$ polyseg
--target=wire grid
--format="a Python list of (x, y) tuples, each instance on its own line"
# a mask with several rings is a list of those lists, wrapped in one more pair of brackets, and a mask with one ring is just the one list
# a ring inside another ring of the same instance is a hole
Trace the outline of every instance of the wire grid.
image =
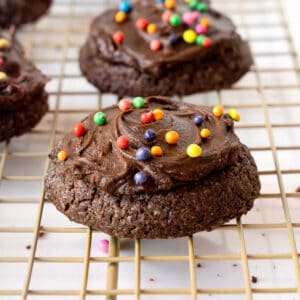
[[(18, 34), (25, 47), (27, 55), (53, 79), (48, 86), (51, 110), (40, 125), (30, 133), (7, 144), (0, 145), (0, 215), (3, 220), (9, 207), (35, 216), (35, 223), (29, 227), (23, 225), (31, 222), (18, 223), (17, 219), (10, 223), (0, 223), (0, 299), (194, 299), (268, 299), (297, 299), (300, 294), (300, 279), (299, 256), (297, 248), (300, 219), (297, 212), (300, 195), (286, 177), (292, 175), (293, 184), (299, 179), (300, 168), (298, 162), (289, 160), (291, 152), (299, 156), (300, 146), (298, 136), (300, 123), (289, 119), (290, 113), (299, 111), (300, 82), (297, 57), (283, 12), (280, 0), (219, 0), (214, 2), (215, 6), (233, 17), (242, 35), (250, 41), (255, 57), (255, 64), (249, 74), (231, 90), (210, 93), (182, 98), (186, 101), (211, 105), (219, 102), (226, 108), (233, 106), (244, 112), (246, 120), (237, 126), (238, 134), (247, 141), (254, 156), (259, 159), (258, 166), (263, 185), (261, 196), (256, 202), (256, 207), (245, 217), (222, 226), (211, 233), (200, 233), (193, 236), (171, 241), (123, 241), (111, 236), (108, 256), (100, 255), (94, 251), (94, 244), (100, 234), (88, 228), (66, 221), (54, 222), (47, 220), (47, 215), (52, 206), (44, 198), (43, 178), (48, 166), (47, 155), (54, 142), (70, 129), (73, 124), (90, 111), (117, 101), (114, 95), (101, 95), (82, 78), (77, 66), (77, 50), (86, 37), (89, 22), (95, 13), (116, 4), (116, 1), (89, 1), (61, 0), (55, 2), (50, 15), (36, 25), (28, 26)], [(85, 243), (84, 252), (79, 255), (59, 255), (59, 242), (49, 245), (55, 255), (47, 255), (40, 251), (43, 241), (40, 237), (41, 230), (46, 236), (64, 234), (75, 240), (78, 235), (84, 238), (79, 241)], [(226, 276), (212, 285), (201, 287), (201, 282), (214, 279), (207, 266), (211, 262), (228, 262), (241, 269), (239, 275), (231, 271), (232, 281), (226, 280)], [(77, 264), (80, 280), (74, 288), (55, 288), (54, 281), (66, 264)], [(11, 248), (5, 252), (5, 236), (27, 234), (32, 238), (30, 253), (19, 255)], [(158, 273), (163, 272), (158, 266), (167, 263), (166, 273), (168, 277), (165, 286), (145, 283), (144, 273), (147, 267)], [(264, 261), (270, 262), (279, 261), (278, 265), (272, 263), (271, 278), (268, 286), (254, 284), (253, 272), (265, 267)], [(228, 233), (237, 235), (235, 246), (223, 245), (221, 240), (220, 251), (211, 251), (217, 244), (210, 244), (209, 235), (215, 243), (217, 238), (224, 238)], [(47, 265), (49, 281), (45, 287), (34, 283), (34, 272), (43, 265)], [(19, 265), (23, 265), (23, 272), (16, 272), (11, 276), (20, 281), (19, 288), (5, 283), (6, 274), (10, 274)], [(89, 285), (95, 278), (91, 270), (95, 264), (105, 266), (104, 276), (96, 278), (100, 285)], [(121, 285), (122, 281), (131, 271), (119, 272), (123, 264), (130, 264), (133, 268), (131, 281)], [(267, 250), (256, 251), (255, 244), (259, 245), (266, 234), (270, 235)], [(176, 280), (176, 276), (180, 277), (183, 272), (188, 284), (183, 288)], [(284, 276), (278, 279), (274, 274), (283, 261)], [(289, 115), (273, 121), (273, 113), (279, 110)], [(261, 211), (262, 218), (258, 218), (260, 202), (270, 211), (269, 215)], [(55, 273), (51, 275), (51, 264), (60, 264)], [(29, 161), (30, 167), (22, 168), (22, 160)], [(239, 278), (243, 278), (239, 287), (232, 287)], [(267, 161), (272, 167), (264, 169), (262, 161)], [(175, 250), (183, 245), (187, 248), (182, 252)], [(40, 166), (39, 173), (35, 171), (36, 160)], [(258, 33), (270, 29), (270, 35)], [(269, 43), (268, 47), (259, 47), (260, 43)], [(286, 276), (287, 284), (279, 284)], [(248, 236), (256, 233), (247, 244)], [(156, 250), (146, 251), (155, 244)], [(275, 64), (283, 59), (283, 66)], [(282, 214), (281, 218), (273, 217), (277, 214)], [(189, 267), (181, 269), (184, 263)], [(278, 143), (277, 134), (282, 140)], [(268, 61), (267, 67), (261, 65)], [(273, 34), (274, 27), (277, 33)]]

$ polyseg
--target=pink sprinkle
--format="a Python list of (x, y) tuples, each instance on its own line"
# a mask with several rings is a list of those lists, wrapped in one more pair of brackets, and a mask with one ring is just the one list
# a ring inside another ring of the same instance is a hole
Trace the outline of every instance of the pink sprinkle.
[(172, 12), (170, 11), (164, 11), (162, 15), (162, 21), (166, 23), (169, 23), (170, 18), (172, 14)]
[(197, 24), (195, 28), (196, 33), (199, 34), (205, 34), (207, 30), (206, 27), (205, 27), (201, 24)]
[(183, 14), (182, 19), (185, 24), (190, 25), (194, 23), (195, 19), (193, 16), (193, 14), (189, 12), (187, 12)]
[(100, 252), (104, 253), (108, 253), (109, 245), (109, 240), (105, 239), (103, 239), (99, 241), (98, 247)]
[(198, 11), (194, 11), (190, 13), (192, 14), (192, 16), (195, 21), (200, 17), (200, 13)]

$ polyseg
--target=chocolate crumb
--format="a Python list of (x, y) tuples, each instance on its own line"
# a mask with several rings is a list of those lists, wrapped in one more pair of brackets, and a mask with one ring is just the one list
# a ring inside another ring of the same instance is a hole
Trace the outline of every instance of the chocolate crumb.
[(276, 265), (273, 265), (273, 269), (275, 270), (276, 269)]
[(40, 230), (38, 236), (38, 238), (42, 238), (45, 234), (46, 233)]
[(149, 278), (150, 283), (151, 282), (155, 282), (156, 280), (153, 278)]
[(298, 193), (300, 192), (300, 186), (298, 186), (296, 190), (297, 194)]
[(264, 237), (267, 235), (264, 233), (260, 234)]
[(237, 267), (237, 264), (235, 263), (231, 266), (236, 267)]
[(251, 282), (255, 284), (255, 282), (256, 284), (258, 280), (256, 276), (252, 276), (251, 278)]
[(32, 249), (31, 248), (31, 245), (27, 245), (26, 248), (28, 250)]
[(200, 264), (199, 262), (197, 265), (197, 268), (201, 268), (202, 266), (201, 262)]
[(217, 274), (217, 277), (221, 277), (221, 275), (219, 274)]

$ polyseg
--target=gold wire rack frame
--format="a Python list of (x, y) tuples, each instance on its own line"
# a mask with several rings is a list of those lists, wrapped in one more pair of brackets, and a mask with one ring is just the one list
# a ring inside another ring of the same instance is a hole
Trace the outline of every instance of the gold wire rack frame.
[[(242, 110), (259, 110), (262, 114), (262, 121), (253, 120), (237, 125), (237, 131), (262, 129), (266, 132), (267, 144), (249, 145), (252, 152), (269, 152), (272, 158), (273, 169), (263, 170), (259, 169), (260, 176), (274, 176), (278, 185), (273, 191), (263, 192), (257, 202), (266, 199), (271, 202), (280, 201), (280, 209), (283, 215), (282, 222), (244, 222), (244, 218), (222, 226), (216, 231), (235, 231), (238, 236), (238, 253), (229, 253), (199, 254), (194, 245), (195, 237), (186, 237), (187, 251), (186, 255), (142, 255), (142, 241), (134, 240), (133, 255), (120, 255), (123, 241), (111, 236), (108, 256), (100, 256), (92, 255), (92, 238), (96, 233), (90, 228), (78, 226), (48, 226), (43, 224), (44, 207), (46, 202), (43, 186), (38, 190), (42, 193), (37, 197), (9, 197), (1, 195), (1, 183), (6, 182), (38, 182), (42, 184), (48, 165), (47, 155), (53, 144), (69, 127), (59, 125), (61, 119), (69, 117), (74, 123), (91, 110), (87, 103), (91, 97), (97, 102), (94, 109), (106, 104), (105, 96), (98, 93), (95, 89), (74, 86), (84, 80), (78, 70), (72, 70), (77, 62), (77, 51), (87, 35), (88, 25), (96, 10), (100, 11), (110, 6), (115, 5), (117, 1), (75, 0), (56, 0), (50, 14), (38, 24), (25, 27), (18, 35), (25, 46), (26, 54), (42, 68), (52, 79), (52, 85), (49, 89), (51, 108), (46, 118), (48, 126), (39, 126), (26, 136), (47, 137), (46, 148), (42, 151), (36, 151), (31, 147), (26, 151), (16, 149), (9, 143), (0, 145), (0, 205), (16, 205), (20, 211), (25, 204), (37, 204), (35, 226), (0, 226), (0, 234), (28, 233), (32, 234), (31, 248), (27, 256), (14, 256), (0, 255), (0, 270), (18, 264), (25, 264), (26, 268), (22, 278), (22, 287), (18, 289), (11, 289), (0, 286), (0, 299), (42, 299), (47, 296), (54, 299), (60, 296), (65, 300), (72, 296), (76, 299), (87, 299), (94, 296), (98, 299), (121, 299), (127, 295), (131, 299), (141, 299), (145, 296), (170, 297), (160, 299), (172, 299), (176, 296), (194, 300), (210, 295), (220, 296), (241, 297), (231, 299), (263, 299), (255, 297), (266, 295), (283, 296), (275, 299), (294, 299), (287, 296), (300, 297), (300, 272), (296, 233), (300, 226), (300, 217), (293, 219), (289, 201), (290, 197), (300, 201), (300, 193), (286, 188), (285, 174), (300, 175), (300, 168), (281, 168), (279, 151), (300, 151), (300, 142), (295, 138), (293, 143), (278, 145), (275, 138), (275, 130), (280, 129), (286, 132), (292, 129), (299, 130), (300, 122), (273, 122), (271, 117), (272, 109), (297, 109), (300, 105), (300, 101), (293, 98), (283, 101), (270, 101), (270, 94), (282, 93), (286, 90), (300, 91), (299, 68), (298, 59), (288, 27), (280, 0), (215, 0), (214, 5), (228, 14), (235, 16), (240, 30), (253, 47), (254, 43), (266, 42), (275, 45), (287, 45), (278, 51), (272, 51), (272, 47), (254, 51), (255, 63), (249, 75), (253, 79), (234, 86), (232, 90), (216, 92), (208, 95), (226, 108), (233, 106)], [(189, 269), (189, 288), (144, 288), (141, 283), (142, 266), (145, 262), (150, 263), (161, 262), (187, 262)], [(37, 263), (46, 264), (58, 263), (62, 264), (77, 263), (81, 265), (81, 285), (74, 289), (31, 288), (33, 268)], [(238, 261), (241, 266), (244, 285), (240, 288), (217, 286), (206, 288), (200, 288), (197, 283), (197, 264), (201, 261)], [(289, 271), (295, 279), (291, 285), (282, 287), (275, 283), (268, 287), (255, 287), (251, 281), (250, 261), (275, 260), (291, 261), (293, 268)], [(81, 256), (38, 256), (39, 236), (41, 231), (47, 234), (65, 233), (70, 235), (85, 234), (85, 253)], [(245, 239), (245, 230), (285, 230), (290, 251), (252, 253), (248, 251)], [(10, 159), (22, 159), (39, 158), (44, 165), (42, 174), (38, 175), (28, 172), (17, 174), (5, 174)], [(106, 287), (97, 289), (88, 288), (90, 265), (95, 264), (107, 264)], [(123, 263), (131, 263), (134, 267), (134, 280), (132, 288), (119, 288), (118, 267)], [(283, 56), (288, 57), (290, 62), (287, 66), (277, 68), (271, 65), (267, 67), (260, 67), (260, 60), (276, 59)], [(292, 73), (296, 79), (292, 82), (283, 80), (266, 82), (266, 77), (280, 73)], [(245, 90), (254, 95), (251, 101), (229, 102), (224, 99), (229, 91), (237, 98), (242, 98)], [(282, 34), (277, 36), (253, 35), (262, 29), (278, 27)], [(74, 107), (64, 108), (62, 104), (64, 97), (74, 102)], [(84, 105), (78, 109), (75, 102), (83, 99), (87, 99)], [(273, 15), (273, 21), (265, 21), (264, 15), (269, 13)], [(73, 88), (66, 89), (66, 80), (73, 81)], [(55, 65), (53, 75), (47, 72), (49, 65)], [(184, 101), (193, 101), (194, 98), (184, 97)], [(258, 20), (253, 21), (252, 16), (258, 16)], [(205, 102), (205, 95), (198, 98)]]

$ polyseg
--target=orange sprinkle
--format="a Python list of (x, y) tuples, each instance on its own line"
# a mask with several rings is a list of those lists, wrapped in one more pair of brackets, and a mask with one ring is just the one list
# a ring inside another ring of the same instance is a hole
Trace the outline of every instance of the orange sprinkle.
[(161, 147), (159, 146), (154, 146), (152, 147), (151, 148), (151, 155), (154, 156), (161, 156), (163, 155), (163, 151)]
[(158, 121), (163, 119), (164, 117), (164, 113), (163, 111), (159, 109), (155, 109), (154, 111), (153, 109), (153, 113), (155, 121)]
[(175, 131), (168, 131), (165, 136), (165, 139), (168, 144), (176, 144), (178, 142), (179, 138), (180, 138), (178, 133)]
[(211, 131), (209, 129), (205, 128), (203, 128), (200, 132), (200, 136), (203, 138), (207, 138), (211, 136)]
[(174, 0), (166, 0), (165, 3), (165, 7), (169, 9), (174, 9), (176, 5), (176, 1)]
[(115, 16), (115, 22), (118, 23), (122, 23), (126, 20), (127, 16), (126, 13), (120, 11), (116, 13)]
[(153, 33), (157, 32), (158, 29), (156, 24), (152, 23), (150, 23), (149, 25), (148, 23), (147, 29), (147, 33), (150, 34), (155, 34)]
[(224, 111), (223, 107), (219, 105), (215, 105), (217, 106), (214, 106), (212, 111), (215, 116), (217, 117), (221, 117), (223, 115)]
[(68, 157), (68, 153), (65, 151), (60, 151), (57, 155), (58, 160), (65, 161)]
[(210, 22), (209, 19), (205, 18), (204, 17), (201, 21), (201, 25), (207, 28), (210, 26)]

